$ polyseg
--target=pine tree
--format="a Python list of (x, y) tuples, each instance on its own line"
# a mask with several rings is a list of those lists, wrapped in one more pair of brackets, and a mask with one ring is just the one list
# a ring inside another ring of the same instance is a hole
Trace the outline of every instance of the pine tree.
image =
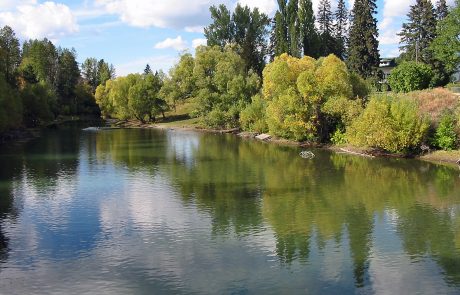
[(151, 68), (149, 64), (147, 64), (144, 70), (144, 75), (146, 75), (153, 74), (153, 70), (152, 72)]
[(404, 60), (411, 60), (420, 61), (429, 64), (433, 63), (432, 53), (429, 49), (430, 44), (436, 36), (436, 27), (437, 23), (433, 6), (430, 0), (417, 0), (415, 5), (411, 6), (408, 15), (408, 22), (403, 24), (402, 31), (397, 35), (401, 36), (400, 47), (401, 51), (403, 52), (401, 56)]
[(330, 0), (321, 0), (319, 4), (318, 15), (318, 20), (321, 46), (320, 53), (322, 56), (326, 56), (332, 53), (336, 54), (337, 45), (335, 39), (333, 35), (333, 15), (331, 11), (331, 5)]
[(375, 0), (355, 0), (352, 12), (352, 17), (349, 37), (348, 60), (349, 67), (355, 72), (366, 78), (377, 75), (380, 58), (378, 48), (379, 43), (377, 39), (378, 35), (377, 25), (377, 21), (374, 17), (377, 8)]
[(442, 20), (448, 15), (449, 11), (448, 7), (445, 0), (439, 0), (436, 4), (436, 16), (438, 21)]
[(317, 58), (319, 56), (318, 53), (317, 43), (318, 39), (317, 33), (315, 27), (315, 18), (312, 6), (311, 0), (300, 0), (299, 3), (298, 17), (299, 19), (299, 31), (301, 44), (303, 51), (303, 56), (309, 56)]
[(346, 52), (348, 40), (348, 26), (349, 14), (345, 4), (345, 0), (338, 0), (337, 10), (335, 13), (335, 17), (334, 36), (337, 43), (337, 47), (336, 51), (338, 56), (342, 59), (346, 59)]

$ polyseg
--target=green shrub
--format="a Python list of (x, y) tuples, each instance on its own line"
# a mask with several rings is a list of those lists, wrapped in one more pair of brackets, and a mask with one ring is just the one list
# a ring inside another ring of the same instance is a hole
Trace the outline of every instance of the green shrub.
[(412, 91), (425, 89), (429, 87), (433, 74), (433, 72), (429, 66), (425, 64), (421, 63), (411, 62), (405, 62), (395, 68), (391, 73), (388, 79), (391, 89), (396, 92), (408, 92)]
[(404, 98), (397, 98), (389, 96), (381, 97), (372, 97), (367, 107), (364, 111), (351, 125), (347, 130), (347, 139), (354, 145), (378, 148), (391, 152), (400, 152), (407, 153), (419, 146), (426, 135), (429, 126), (427, 118), (418, 115), (418, 107), (414, 101)]
[(338, 128), (334, 133), (331, 138), (331, 142), (336, 145), (346, 144), (347, 143), (346, 134), (341, 128)]
[(266, 121), (266, 103), (259, 94), (252, 98), (252, 103), (247, 106), (240, 114), (240, 122), (241, 126), (244, 130), (256, 132), (260, 133), (267, 132), (268, 128)]
[(436, 130), (434, 138), (434, 144), (438, 147), (444, 150), (451, 150), (456, 148), (458, 139), (457, 135), (455, 131), (455, 121), (454, 117), (450, 114), (446, 113), (441, 119), (439, 124)]

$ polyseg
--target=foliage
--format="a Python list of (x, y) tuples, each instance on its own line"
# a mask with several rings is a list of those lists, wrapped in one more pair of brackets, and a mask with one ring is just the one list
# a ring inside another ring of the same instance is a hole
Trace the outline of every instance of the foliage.
[(177, 103), (182, 103), (187, 99), (191, 98), (196, 90), (195, 85), (195, 80), (193, 72), (195, 64), (195, 61), (192, 55), (188, 53), (181, 55), (179, 62), (170, 70), (169, 75), (165, 80), (162, 88), (160, 96), (164, 98), (168, 103), (170, 105), (175, 109)]
[(437, 37), (433, 41), (430, 48), (433, 52), (436, 58), (444, 64), (447, 73), (451, 74), (457, 70), (460, 64), (460, 55), (458, 54), (460, 51), (460, 40), (458, 36), (460, 35), (460, 1), (457, 0), (453, 8), (445, 18), (438, 23), (437, 32)]
[(22, 90), (20, 94), (22, 99), (24, 111), (24, 123), (28, 126), (34, 127), (39, 126), (54, 119), (57, 106), (57, 98), (55, 93), (51, 86), (50, 86), (45, 82), (38, 82), (40, 83), (26, 85)]
[(204, 29), (208, 46), (219, 46), (223, 49), (228, 45), (234, 44), (238, 45), (238, 52), (244, 61), (246, 70), (251, 69), (260, 75), (265, 65), (265, 58), (267, 54), (268, 47), (267, 40), (269, 20), (268, 16), (260, 12), (258, 8), (251, 9), (247, 6), (242, 6), (238, 3), (233, 13), (230, 12), (225, 5), (215, 6), (210, 6), (211, 17), (214, 21)]
[(142, 76), (134, 85), (129, 88), (128, 97), (128, 106), (131, 114), (137, 119), (144, 123), (147, 116), (150, 121), (155, 121), (155, 118), (158, 114), (163, 113), (167, 110), (167, 105), (165, 101), (158, 96), (160, 90), (162, 85), (162, 82), (158, 75), (148, 74)]
[(388, 79), (391, 89), (397, 92), (408, 92), (416, 90), (421, 90), (427, 88), (429, 86), (433, 73), (431, 69), (428, 65), (422, 63), (410, 62), (404, 62), (392, 70), (390, 77)]
[(108, 80), (115, 78), (115, 69), (113, 65), (109, 64), (102, 59), (98, 61), (96, 58), (87, 58), (81, 66), (82, 70), (81, 69), (83, 79), (92, 87), (93, 91), (95, 91), (98, 85), (105, 84)]
[(252, 98), (251, 104), (247, 105), (246, 108), (241, 111), (240, 117), (240, 121), (241, 127), (245, 130), (261, 133), (266, 132), (268, 128), (266, 121), (266, 101), (259, 95), (257, 95)]
[(315, 18), (312, 6), (312, 0), (299, 0), (298, 18), (300, 41), (304, 56), (311, 56), (315, 58), (319, 56), (318, 49), (318, 36), (315, 27)]
[(347, 61), (351, 71), (355, 72), (365, 78), (377, 75), (377, 70), (379, 65), (380, 59), (378, 48), (379, 44), (378, 39), (377, 21), (373, 15), (376, 13), (376, 5), (375, 0), (355, 0), (353, 8), (349, 39), (348, 57), (348, 61)]
[(21, 60), (21, 54), (20, 50), (19, 41), (14, 32), (9, 26), (5, 26), (0, 29), (0, 73), (3, 74), (7, 82), (14, 86), (16, 81), (15, 82), (15, 78), (16, 72)]
[(331, 142), (336, 145), (340, 145), (348, 143), (347, 142), (346, 133), (339, 128), (334, 132), (334, 133), (331, 138)]
[(429, 49), (430, 44), (436, 35), (436, 23), (437, 23), (432, 3), (428, 0), (417, 0), (415, 5), (412, 5), (408, 14), (408, 22), (402, 25), (402, 31), (398, 34), (401, 38), (400, 44), (402, 44), (399, 49), (403, 52), (402, 55), (403, 59), (407, 61), (420, 61), (426, 64), (432, 64), (433, 60), (432, 53)]
[(230, 46), (223, 49), (219, 47), (201, 47), (197, 48), (195, 61), (194, 74), (195, 84), (197, 91), (195, 98), (197, 107), (194, 113), (203, 120), (205, 125), (216, 128), (222, 128), (235, 127), (239, 125), (239, 112), (250, 102), (250, 98), (258, 92), (260, 81), (257, 75), (251, 71), (246, 72), (244, 68), (244, 61)]
[(374, 96), (370, 100), (365, 110), (350, 126), (347, 130), (347, 138), (350, 143), (359, 146), (364, 146), (382, 149), (391, 152), (400, 152), (407, 153), (419, 146), (426, 135), (429, 125), (425, 117), (418, 114), (418, 108), (416, 104), (413, 100), (390, 96), (386, 96), (382, 97)]
[(458, 137), (455, 131), (456, 124), (455, 119), (453, 115), (446, 112), (441, 118), (434, 137), (434, 145), (444, 150), (452, 150), (457, 147)]
[(270, 133), (277, 136), (298, 140), (316, 140), (326, 138), (332, 130), (336, 129), (335, 125), (346, 124), (361, 111), (361, 100), (355, 100), (351, 77), (345, 65), (340, 59), (333, 55), (317, 60), (310, 57), (299, 59), (283, 54), (266, 67), (264, 74), (263, 95), (267, 103), (267, 122)]
[(0, 75), (0, 133), (19, 126), (22, 121), (22, 102), (17, 93), (7, 82), (5, 78)]

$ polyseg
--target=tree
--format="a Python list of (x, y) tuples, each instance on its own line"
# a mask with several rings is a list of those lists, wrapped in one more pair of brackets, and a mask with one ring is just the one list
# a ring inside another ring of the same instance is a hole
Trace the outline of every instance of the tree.
[(139, 76), (137, 82), (129, 88), (128, 99), (128, 106), (133, 117), (144, 123), (146, 122), (146, 117), (148, 117), (150, 121), (155, 121), (155, 116), (159, 113), (164, 113), (164, 106), (166, 105), (163, 100), (158, 97), (158, 94), (161, 88), (161, 82), (158, 75), (149, 74), (142, 77)]
[(302, 34), (299, 30), (299, 17), (298, 13), (299, 9), (299, 0), (278, 0), (279, 9), (275, 15), (274, 22), (274, 27), (271, 39), (273, 50), (273, 55), (277, 56), (283, 53), (287, 53), (294, 56), (300, 56), (300, 47)]
[(460, 1), (456, 0), (455, 5), (446, 18), (438, 23), (437, 32), (437, 37), (433, 41), (430, 47), (436, 58), (441, 61), (444, 65), (447, 73), (450, 74), (454, 73), (460, 65), (460, 55), (458, 54), (460, 51), (460, 41), (458, 36), (460, 35)]
[(212, 6), (210, 9), (213, 22), (205, 30), (205, 34), (208, 46), (219, 46), (223, 48), (228, 45), (233, 44), (239, 45), (238, 52), (245, 62), (245, 66), (246, 70), (253, 70), (261, 75), (265, 62), (265, 58), (268, 52), (267, 36), (268, 32), (267, 27), (270, 23), (268, 16), (262, 13), (256, 8), (252, 10), (247, 6), (242, 6), (238, 3), (233, 14), (223, 4), (218, 7)]
[(231, 18), (231, 13), (225, 5), (223, 3), (217, 7), (215, 6), (210, 6), (211, 17), (213, 21), (208, 27), (204, 28), (204, 34), (207, 40), (207, 46), (213, 46), (217, 45), (223, 48), (225, 45), (230, 44), (233, 40), (233, 30), (234, 32), (233, 24)]
[(52, 42), (45, 38), (46, 39), (40, 40), (31, 40), (24, 42), (23, 47), (22, 54), (23, 52), (22, 60), (20, 68), (24, 69), (30, 66), (32, 68), (35, 75), (38, 81), (46, 82), (49, 85), (54, 89), (56, 89), (57, 80), (58, 64), (58, 52), (56, 48)]
[(97, 65), (98, 81), (97, 79), (98, 84), (104, 84), (109, 80), (114, 78), (115, 76), (115, 70), (113, 66), (114, 65), (110, 65), (102, 59), (100, 60), (99, 60)]
[(16, 72), (21, 60), (21, 56), (20, 52), (19, 41), (11, 27), (5, 25), (0, 31), (0, 73), (4, 74), (5, 78), (11, 85), (15, 85), (16, 81), (15, 80)]
[(96, 58), (88, 58), (82, 63), (81, 68), (81, 73), (84, 80), (92, 87), (94, 93), (98, 85), (98, 77), (97, 64), (98, 62)]
[(402, 54), (402, 58), (405, 60), (411, 60), (420, 61), (427, 64), (431, 64), (433, 63), (431, 51), (428, 49), (430, 44), (436, 35), (436, 19), (433, 6), (429, 0), (417, 0), (415, 5), (412, 5), (408, 14), (408, 23), (403, 23), (402, 30), (398, 35), (401, 36), (400, 47)]
[(195, 101), (196, 103), (195, 115), (201, 118), (205, 125), (215, 128), (227, 128), (239, 126), (239, 116), (240, 112), (250, 101), (251, 97), (259, 91), (260, 80), (257, 74), (251, 71), (247, 72), (244, 68), (244, 61), (232, 47), (228, 46), (223, 49), (217, 46), (211, 47), (206, 47), (202, 46), (197, 48), (195, 61), (194, 76), (196, 91)]
[(449, 10), (447, 4), (445, 0), (439, 0), (436, 4), (436, 17), (438, 21), (440, 21), (446, 18), (449, 12)]
[(147, 64), (144, 70), (144, 75), (146, 75), (153, 74), (153, 70), (152, 72), (151, 68), (149, 64)]
[(334, 36), (336, 40), (336, 47), (337, 45), (336, 52), (337, 56), (341, 58), (342, 60), (346, 58), (346, 52), (348, 40), (348, 28), (349, 14), (345, 4), (345, 0), (339, 0), (338, 2), (337, 9), (335, 13), (335, 17)]
[(300, 36), (298, 28), (298, 0), (289, 0), (287, 8), (288, 24), (288, 32), (289, 48), (289, 52), (291, 56), (300, 57)]
[(74, 49), (71, 50), (67, 49), (59, 50), (58, 64), (57, 83), (57, 92), (61, 99), (61, 103), (71, 106), (76, 112), (76, 107), (77, 103), (75, 93), (75, 88), (79, 81), (80, 77), (80, 70), (78, 64), (76, 60), (76, 53)]
[(331, 10), (331, 5), (329, 0), (321, 0), (319, 4), (318, 13), (318, 19), (319, 29), (321, 44), (321, 56), (326, 56), (332, 53), (335, 53), (337, 45), (333, 36), (333, 16)]
[(299, 21), (299, 31), (301, 44), (303, 51), (304, 56), (318, 57), (318, 50), (317, 46), (318, 36), (316, 32), (315, 25), (315, 18), (312, 6), (311, 0), (299, 0), (299, 8), (298, 13)]
[(351, 25), (349, 38), (348, 59), (348, 64), (351, 70), (359, 74), (364, 77), (376, 76), (378, 72), (378, 67), (380, 62), (380, 58), (378, 48), (378, 38), (377, 21), (373, 16), (376, 12), (376, 7), (375, 0), (356, 0), (353, 7)]
[(396, 67), (391, 73), (389, 78), (389, 82), (391, 89), (397, 92), (408, 92), (412, 91), (425, 89), (429, 87), (433, 74), (432, 69), (426, 64), (410, 61), (408, 62), (404, 62)]
[(186, 53), (181, 56), (178, 64), (177, 64), (170, 70), (169, 74), (169, 78), (165, 79), (163, 87), (161, 89), (161, 94), (160, 96), (165, 98), (168, 103), (175, 109), (177, 104), (191, 98), (196, 90), (195, 87), (195, 80), (193, 72), (194, 71), (195, 61), (193, 57), (190, 53)]

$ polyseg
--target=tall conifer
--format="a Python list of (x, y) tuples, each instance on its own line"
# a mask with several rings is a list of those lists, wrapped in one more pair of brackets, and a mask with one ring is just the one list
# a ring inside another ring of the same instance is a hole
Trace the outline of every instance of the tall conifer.
[(336, 50), (337, 54), (341, 59), (345, 59), (348, 40), (348, 32), (349, 14), (345, 4), (345, 0), (339, 0), (338, 2), (337, 9), (335, 13), (335, 17), (334, 36), (336, 40), (337, 44), (337, 48)]
[(438, 21), (442, 20), (448, 15), (449, 11), (447, 4), (445, 0), (439, 0), (436, 4), (436, 16)]
[(408, 22), (403, 23), (402, 30), (398, 35), (401, 36), (400, 47), (402, 54), (402, 58), (406, 60), (414, 60), (423, 62), (428, 64), (432, 64), (432, 54), (428, 47), (436, 36), (436, 25), (437, 23), (433, 6), (430, 0), (416, 0), (416, 4), (411, 6), (408, 15)]
[(375, 0), (355, 0), (352, 12), (352, 18), (349, 38), (348, 63), (350, 68), (365, 78), (375, 76), (378, 72), (378, 68), (380, 61), (380, 57), (378, 47), (379, 44), (377, 39), (378, 35), (377, 25), (377, 21), (374, 17), (377, 8)]

